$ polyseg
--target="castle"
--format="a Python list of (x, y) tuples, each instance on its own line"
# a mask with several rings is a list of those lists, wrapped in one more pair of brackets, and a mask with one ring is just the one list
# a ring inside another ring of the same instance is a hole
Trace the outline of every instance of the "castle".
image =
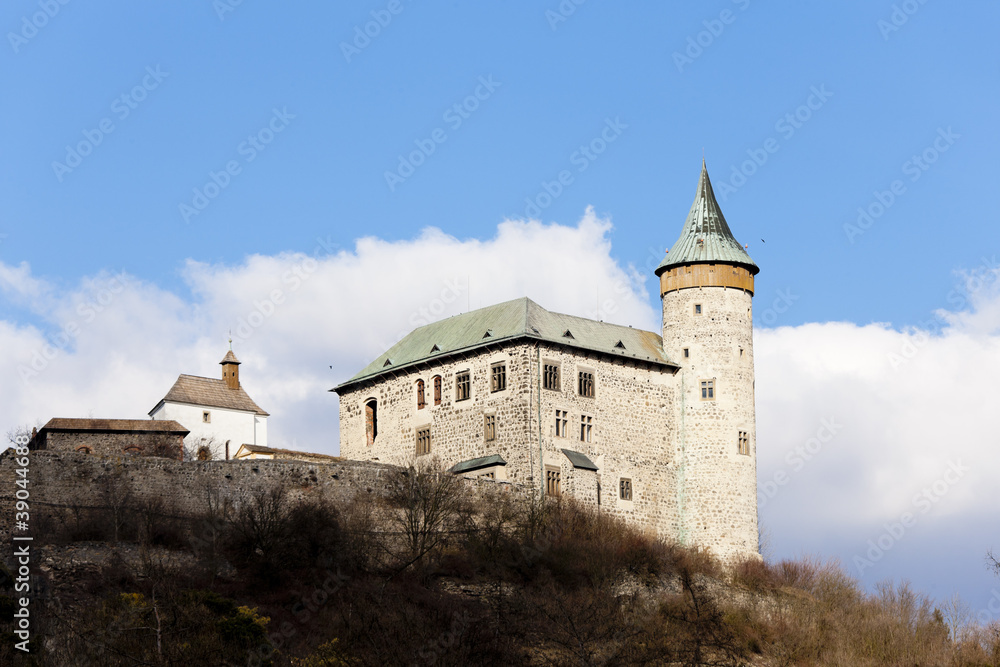
[(754, 277), (760, 270), (733, 235), (719, 207), (703, 161), (695, 199), (679, 236), (655, 271), (660, 280), (662, 331), (657, 333), (551, 312), (525, 297), (466, 313), (415, 329), (354, 376), (333, 389), (340, 398), (340, 453), (343, 458), (404, 465), (434, 458), (457, 474), (503, 480), (534, 488), (548, 496), (566, 495), (669, 539), (706, 548), (724, 559), (753, 557), (758, 553), (752, 304)]

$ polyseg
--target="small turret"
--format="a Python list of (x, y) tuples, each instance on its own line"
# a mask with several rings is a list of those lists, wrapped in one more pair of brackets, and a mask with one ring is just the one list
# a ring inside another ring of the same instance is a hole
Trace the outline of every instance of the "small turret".
[(239, 368), (240, 363), (231, 349), (230, 349), (220, 363), (222, 366), (222, 377), (226, 382), (229, 389), (235, 390), (240, 388), (239, 373)]

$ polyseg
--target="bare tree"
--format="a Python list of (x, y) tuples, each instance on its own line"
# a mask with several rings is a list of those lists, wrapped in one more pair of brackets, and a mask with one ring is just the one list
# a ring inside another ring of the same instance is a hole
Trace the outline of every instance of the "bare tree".
[(451, 473), (438, 470), (431, 466), (412, 466), (393, 475), (390, 484), (391, 488), (389, 498), (395, 510), (388, 513), (387, 522), (402, 539), (403, 553), (399, 554), (400, 570), (404, 570), (423, 561), (426, 556), (441, 546), (447, 537), (449, 528), (455, 525), (462, 508), (460, 489), (461, 480)]
[(98, 485), (112, 526), (114, 543), (118, 543), (124, 528), (132, 517), (133, 491), (132, 486), (121, 464), (116, 462), (113, 468), (102, 474), (98, 479)]

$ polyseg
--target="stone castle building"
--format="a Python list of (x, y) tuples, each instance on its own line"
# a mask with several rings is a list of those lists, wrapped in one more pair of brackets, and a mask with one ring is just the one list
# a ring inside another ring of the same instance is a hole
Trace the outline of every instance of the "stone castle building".
[(707, 548), (724, 559), (755, 556), (758, 552), (754, 386), (751, 301), (758, 267), (734, 237), (718, 205), (703, 162), (696, 196), (680, 235), (655, 272), (661, 281), (662, 331), (657, 333), (551, 312), (526, 297), (451, 317), (416, 329), (335, 390), (340, 398), (340, 453), (344, 458), (398, 464), (435, 458), (453, 472), (533, 486), (549, 496), (568, 495), (670, 539)]

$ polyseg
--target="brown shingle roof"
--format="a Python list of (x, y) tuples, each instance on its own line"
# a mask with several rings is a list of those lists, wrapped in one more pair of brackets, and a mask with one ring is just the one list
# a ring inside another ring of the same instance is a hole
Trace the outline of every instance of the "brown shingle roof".
[(341, 457), (329, 455), (278, 448), (273, 448), (265, 446), (248, 444), (242, 444), (239, 450), (237, 451), (237, 455), (244, 449), (251, 453), (271, 454), (286, 458), (303, 457), (307, 457), (324, 460), (341, 460)]
[[(237, 389), (230, 389), (223, 379), (208, 378), (181, 374), (161, 402), (175, 402), (202, 406), (223, 408), (241, 411), (253, 412), (261, 416), (270, 416), (256, 404), (241, 387)], [(158, 404), (150, 413), (155, 410)]]
[(231, 363), (239, 365), (242, 362), (239, 362), (232, 350), (229, 350), (223, 359), (219, 364)]
[(43, 426), (42, 431), (106, 431), (129, 432), (162, 432), (182, 434), (186, 435), (190, 432), (175, 420), (158, 420), (146, 419), (142, 420), (120, 419), (52, 418)]

